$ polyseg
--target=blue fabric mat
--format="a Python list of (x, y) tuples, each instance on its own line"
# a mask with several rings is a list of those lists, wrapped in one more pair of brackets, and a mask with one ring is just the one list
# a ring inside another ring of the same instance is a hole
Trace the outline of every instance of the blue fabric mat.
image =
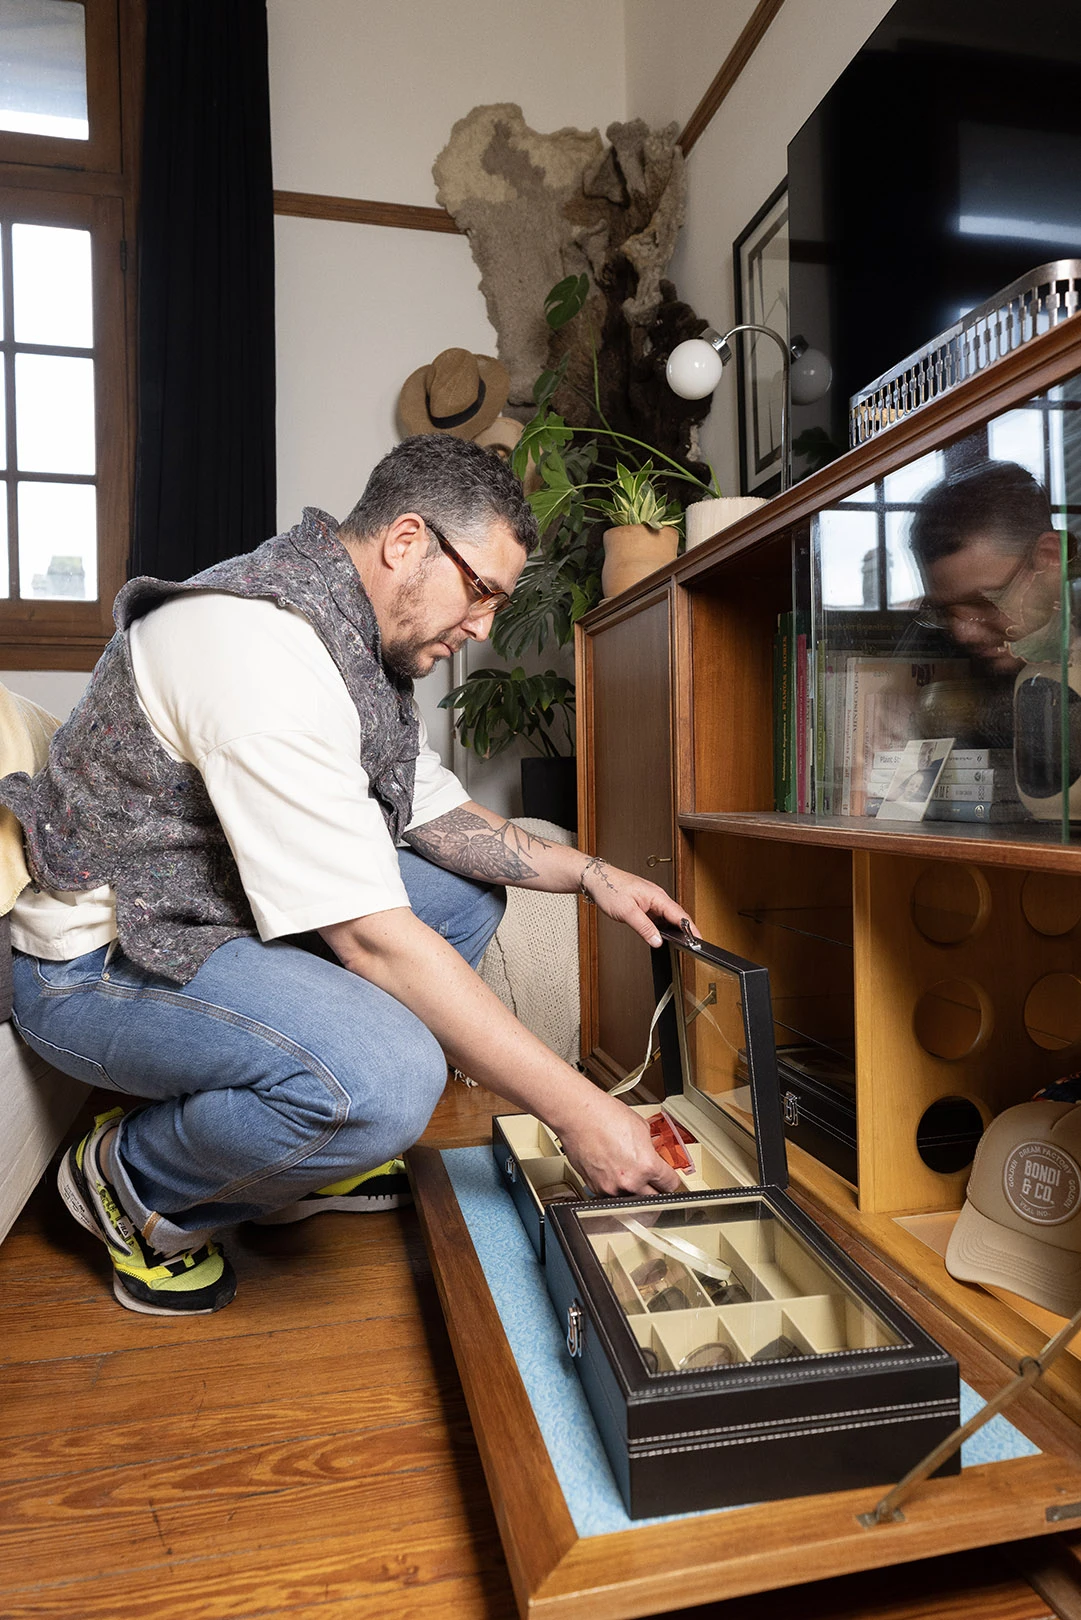
[[(543, 1272), (511, 1200), (500, 1181), (490, 1147), (443, 1150), (442, 1156), (579, 1538), (600, 1535), (666, 1521), (628, 1518), (578, 1379), (565, 1348), (562, 1331), (549, 1298)], [(1038, 1454), (1038, 1449), (1001, 1415), (993, 1419), (962, 1448), (962, 1467)], [(983, 1403), (965, 1383), (961, 1384), (961, 1417), (966, 1421)]]

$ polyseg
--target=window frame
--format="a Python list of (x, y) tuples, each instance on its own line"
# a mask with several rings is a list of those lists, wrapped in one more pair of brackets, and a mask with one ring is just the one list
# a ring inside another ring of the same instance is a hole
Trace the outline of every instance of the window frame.
[(117, 174), (121, 168), (121, 143), (119, 21), (116, 0), (74, 0), (84, 7), (89, 137), (86, 141), (0, 130), (0, 163), (13, 163)]
[(112, 603), (127, 575), (131, 541), (135, 444), (135, 290), (137, 282), (134, 249), (142, 95), (146, 0), (80, 0), (86, 13), (89, 143), (0, 131), (0, 205), (5, 217), (46, 224), (66, 224), (91, 229), (94, 285), (95, 426), (97, 447), (98, 589), (95, 602), (13, 597), (0, 600), (0, 668), (90, 671), (113, 632)]

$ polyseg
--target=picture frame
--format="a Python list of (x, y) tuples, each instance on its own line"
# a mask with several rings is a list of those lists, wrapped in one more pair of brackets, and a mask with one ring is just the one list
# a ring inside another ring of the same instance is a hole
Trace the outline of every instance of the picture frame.
[[(750, 333), (737, 335), (733, 342), (737, 360), (740, 490), (743, 495), (771, 496), (781, 487), (781, 405), (784, 369), (779, 348), (770, 338)], [(789, 342), (788, 179), (774, 190), (733, 244), (736, 323), (769, 326)]]

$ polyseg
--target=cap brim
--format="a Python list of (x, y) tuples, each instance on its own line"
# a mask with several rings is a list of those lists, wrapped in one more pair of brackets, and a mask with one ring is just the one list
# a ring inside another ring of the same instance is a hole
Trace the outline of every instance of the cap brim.
[(1054, 1247), (1039, 1239), (996, 1223), (979, 1212), (971, 1203), (966, 1203), (955, 1225), (945, 1256), (946, 1269), (956, 1279), (1001, 1287), (1056, 1314), (1069, 1318), (1081, 1307), (1081, 1254)]

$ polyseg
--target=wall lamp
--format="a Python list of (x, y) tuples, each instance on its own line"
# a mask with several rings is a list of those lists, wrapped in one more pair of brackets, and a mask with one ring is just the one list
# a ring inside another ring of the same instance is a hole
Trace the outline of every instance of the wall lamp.
[(770, 337), (781, 349), (783, 371), (781, 409), (781, 491), (790, 488), (791, 471), (790, 402), (808, 404), (824, 396), (832, 381), (832, 369), (826, 356), (797, 335), (790, 344), (774, 328), (743, 322), (722, 335), (709, 327), (700, 337), (684, 341), (673, 350), (667, 361), (666, 376), (669, 387), (681, 398), (703, 399), (717, 387), (724, 367), (734, 356), (728, 340), (740, 333), (756, 333)]

